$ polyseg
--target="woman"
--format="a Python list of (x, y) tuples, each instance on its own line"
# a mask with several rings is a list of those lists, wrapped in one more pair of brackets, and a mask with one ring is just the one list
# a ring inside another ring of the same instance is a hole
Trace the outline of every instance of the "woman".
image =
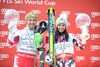
[[(11, 10), (7, 12), (5, 16), (6, 20), (8, 18), (9, 19), (10, 18), (8, 26), (9, 32), (10, 32), (8, 37), (7, 42), (10, 46), (14, 46), (12, 45), (16, 44), (14, 45), (18, 44), (17, 47), (16, 56), (15, 54), (14, 62), (14, 66), (12, 67), (34, 67), (36, 60), (37, 51), (36, 44), (34, 42), (34, 35), (37, 30), (37, 26), (36, 25), (38, 18), (38, 17), (35, 13), (29, 12), (30, 13), (26, 14), (25, 19), (26, 23), (26, 27), (24, 29), (20, 30), (17, 29), (17, 24), (14, 24), (18, 22), (12, 19), (19, 19), (19, 15), (16, 10), (12, 10)], [(13, 11), (14, 13), (11, 12)], [(11, 13), (13, 14), (10, 14)]]
[[(66, 15), (65, 17), (62, 13), (60, 16), (60, 17), (57, 18), (56, 23), (56, 30), (55, 35), (56, 33), (55, 38), (55, 45), (54, 43), (55, 49), (55, 54), (57, 63), (56, 64), (57, 67), (75, 67), (75, 64), (73, 59), (74, 49), (74, 44), (75, 44), (82, 49), (84, 48), (79, 44), (78, 45), (77, 38), (72, 34), (68, 33), (66, 29), (68, 25), (68, 23), (66, 19)], [(49, 56), (46, 56), (46, 63), (50, 65), (54, 62), (51, 60), (53, 59), (49, 58)]]

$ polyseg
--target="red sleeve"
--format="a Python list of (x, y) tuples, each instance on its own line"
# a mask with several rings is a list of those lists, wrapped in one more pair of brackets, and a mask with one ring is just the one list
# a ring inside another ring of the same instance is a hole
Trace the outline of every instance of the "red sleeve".
[(8, 39), (7, 42), (9, 44), (12, 46), (14, 43)]
[(8, 44), (12, 46), (14, 45), (12, 44), (17, 44), (19, 40), (19, 36), (17, 36), (13, 38), (8, 38), (7, 41)]
[(14, 43), (17, 44), (19, 40), (19, 36), (15, 36), (17, 37), (14, 37)]

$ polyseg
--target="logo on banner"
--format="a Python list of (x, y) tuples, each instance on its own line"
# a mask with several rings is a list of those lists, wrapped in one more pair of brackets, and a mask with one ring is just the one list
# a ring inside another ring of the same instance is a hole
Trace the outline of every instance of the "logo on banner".
[(0, 43), (0, 48), (8, 47), (9, 45), (7, 43), (1, 42)]
[[(71, 11), (61, 11), (61, 14), (66, 14), (67, 16), (71, 14)], [(66, 23), (69, 25), (67, 26), (70, 26), (70, 22)]]
[(7, 54), (0, 54), (0, 60), (3, 60), (9, 58), (9, 55)]
[(78, 62), (85, 60), (85, 57), (83, 56), (76, 56), (75, 58), (77, 63)]
[(99, 39), (100, 38), (100, 34), (91, 34), (91, 40)]
[[(7, 10), (10, 10), (8, 9), (2, 8), (1, 10), (1, 14), (5, 14)], [(22, 14), (25, 14), (27, 12), (25, 11), (19, 10), (18, 12)]]
[(99, 28), (100, 27), (100, 23), (91, 23), (91, 27), (92, 29)]
[[(25, 24), (27, 23), (23, 20), (22, 20), (18, 22), (18, 26), (22, 25), (20, 24)], [(4, 26), (5, 24), (9, 24), (3, 20), (0, 21), (1, 26)]]
[(30, 11), (33, 12), (37, 14), (40, 14), (41, 12), (41, 10), (34, 10)]
[(100, 50), (100, 45), (91, 45), (90, 49), (91, 47), (91, 51)]
[(66, 15), (70, 15), (71, 13), (71, 11), (61, 11), (61, 13), (65, 13)]
[(9, 24), (3, 20), (1, 20), (0, 23), (0, 25), (4, 26), (5, 24)]
[(25, 24), (27, 23), (23, 20), (18, 22), (18, 26), (22, 25), (20, 24)]
[(99, 62), (100, 61), (100, 57), (98, 56), (93, 56), (91, 57), (90, 58), (91, 62), (94, 62), (98, 61)]
[(10, 9), (8, 9), (2, 8), (1, 10), (1, 14), (5, 14), (6, 11)]
[(7, 31), (0, 31), (0, 36), (3, 37), (4, 37), (9, 35), (9, 32)]
[(100, 16), (100, 12), (91, 12), (91, 17), (95, 18), (96, 16)]

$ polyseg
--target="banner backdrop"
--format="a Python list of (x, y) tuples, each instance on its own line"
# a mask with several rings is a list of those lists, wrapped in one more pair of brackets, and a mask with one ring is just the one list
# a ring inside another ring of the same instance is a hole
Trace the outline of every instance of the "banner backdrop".
[[(81, 50), (75, 46), (75, 52), (74, 57), (76, 65), (76, 67), (100, 67), (100, 36), (100, 0), (63, 0), (65, 1), (61, 0), (0, 0), (0, 67), (13, 67), (14, 56), (16, 52), (16, 47), (12, 47), (8, 48), (6, 42), (9, 32), (7, 27), (8, 25), (9, 24), (4, 21), (4, 14), (7, 10), (12, 9), (16, 9), (20, 14), (20, 22), (18, 24), (18, 29), (23, 29), (25, 26), (26, 25), (24, 17), (25, 17), (26, 13), (30, 12), (31, 11), (37, 13), (39, 18), (38, 23), (42, 20), (46, 20), (47, 22), (48, 18), (46, 17), (48, 17), (46, 13), (47, 13), (47, 10), (51, 7), (55, 9), (56, 13), (56, 18), (62, 13), (66, 13), (68, 16), (68, 24), (67, 31), (76, 35), (76, 36), (80, 36), (81, 32), (80, 28), (77, 28), (76, 23), (76, 16), (80, 13), (84, 13), (88, 14), (91, 20), (91, 22), (88, 29), (89, 29), (89, 37), (87, 41), (86, 42), (86, 48), (85, 50)], [(45, 67), (47, 67), (46, 65), (45, 63)]]

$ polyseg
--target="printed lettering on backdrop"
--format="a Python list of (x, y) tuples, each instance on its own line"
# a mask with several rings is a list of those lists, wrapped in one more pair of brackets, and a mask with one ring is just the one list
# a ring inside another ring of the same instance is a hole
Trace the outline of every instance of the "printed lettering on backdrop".
[[(76, 65), (76, 67), (100, 67), (100, 53), (99, 55), (100, 49), (100, 42), (99, 44), (100, 38), (100, 10), (99, 6), (100, 2), (99, 0), (97, 1), (77, 1), (79, 0), (75, 1), (71, 0), (67, 1), (67, 0), (66, 1), (48, 0), (43, 1), (41, 0), (0, 0), (0, 67), (13, 67), (14, 57), (14, 56), (16, 52), (16, 46), (8, 47), (7, 43), (6, 45), (8, 34), (9, 34), (8, 27), (8, 23), (4, 21), (4, 15), (6, 11), (10, 9), (14, 9), (18, 11), (20, 15), (20, 20), (17, 26), (18, 26), (18, 29), (23, 29), (25, 26), (26, 25), (25, 18), (26, 13), (30, 12), (34, 12), (39, 16), (37, 26), (41, 20), (45, 20), (48, 21), (47, 12), (47, 10), (51, 7), (55, 9), (55, 19), (57, 19), (61, 13), (66, 13), (68, 16), (68, 25), (67, 30), (70, 34), (71, 33), (75, 34), (78, 38), (81, 37), (82, 44), (84, 44), (86, 45), (86, 49), (85, 50), (81, 50), (75, 46), (75, 52), (74, 57)], [(46, 63), (45, 62), (45, 67), (48, 67)], [(85, 17), (82, 16), (86, 15), (85, 16)], [(81, 19), (84, 18), (83, 20)], [(83, 14), (85, 15), (82, 15)]]

